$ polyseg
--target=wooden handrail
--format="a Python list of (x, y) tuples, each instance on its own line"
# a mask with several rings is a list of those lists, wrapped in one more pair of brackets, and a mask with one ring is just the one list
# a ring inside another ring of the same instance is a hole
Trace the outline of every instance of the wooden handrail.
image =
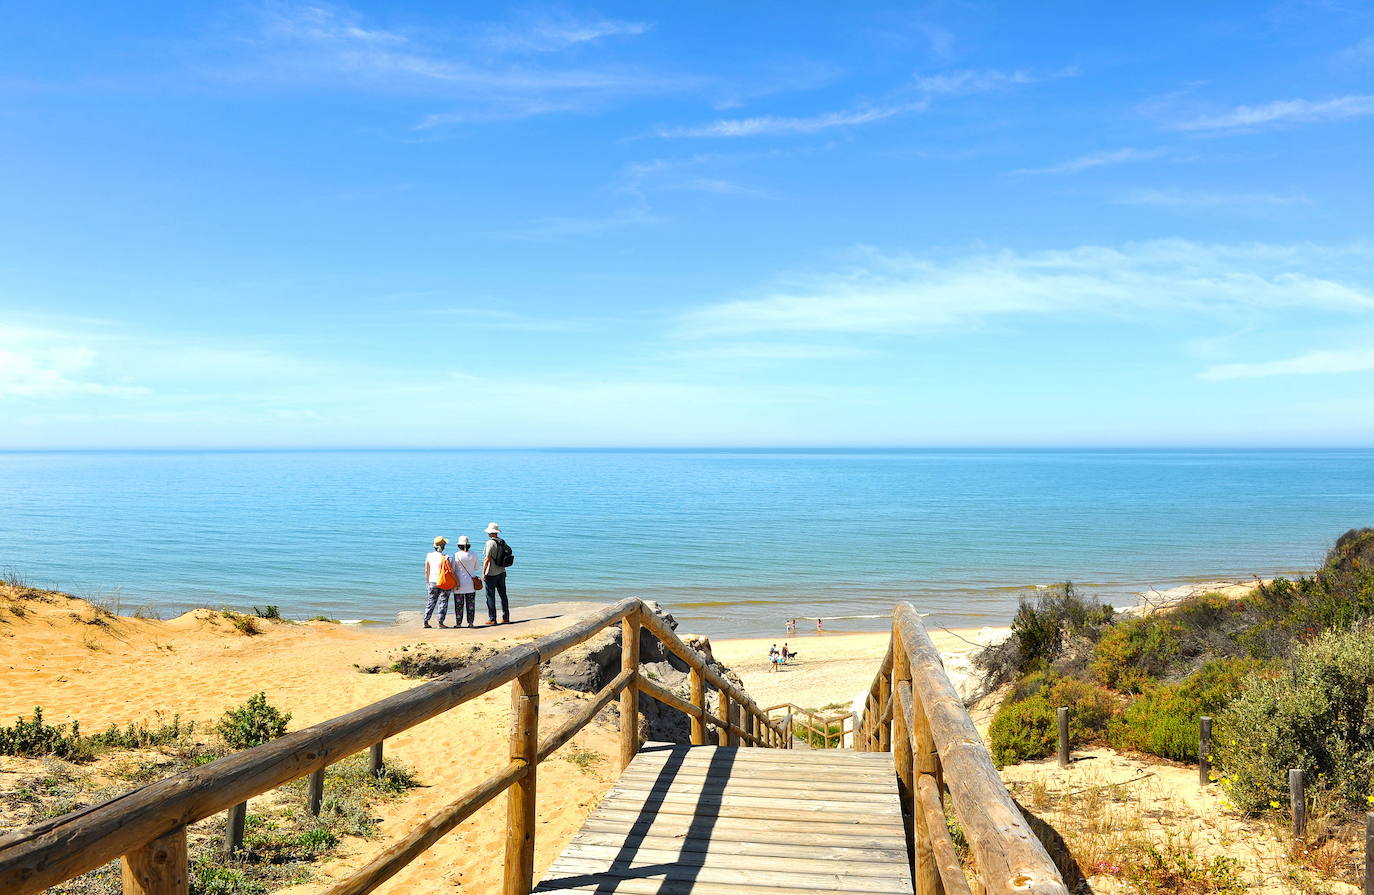
[[(533, 885), (534, 819), (538, 764), (567, 742), (618, 695), (622, 699), (621, 768), (638, 751), (637, 692), (643, 692), (685, 712), (680, 699), (643, 679), (639, 670), (638, 630), (645, 627), (689, 666), (692, 683), (690, 704), (694, 743), (705, 743), (707, 723), (717, 726), (721, 742), (784, 746), (789, 736), (787, 723), (774, 723), (743, 690), (713, 670), (704, 655), (688, 646), (638, 598), (629, 598), (591, 614), (564, 629), (347, 714), (145, 786), (107, 801), (0, 836), (0, 890), (9, 895), (36, 893), (123, 856), (125, 895), (188, 892), (185, 827), (363, 750), (505, 684), (512, 683), (511, 763), (427, 820), (351, 876), (329, 888), (328, 895), (362, 895), (383, 883), (463, 820), (503, 792), (510, 792), (504, 886), (505, 895), (526, 895)], [(539, 665), (615, 623), (622, 623), (622, 668), (620, 674), (592, 698), (580, 713), (539, 741)], [(706, 685), (718, 690), (722, 718), (706, 711)], [(744, 722), (730, 719), (734, 710)]]
[[(858, 733), (853, 723), (856, 715), (852, 712), (826, 717), (791, 703), (785, 703), (772, 706), (764, 710), (765, 716), (771, 719), (773, 712), (786, 708), (788, 717), (805, 717), (809, 721), (795, 721), (793, 727), (794, 731), (805, 732), (808, 744), (812, 742), (813, 736), (822, 738), (825, 748), (831, 748), (831, 741), (836, 740), (836, 747), (843, 747), (845, 736)], [(832, 732), (830, 727), (839, 724), (839, 730)]]
[[(903, 602), (895, 608), (889, 649), (872, 683), (855, 738), (857, 750), (892, 752), (911, 849), (916, 895), (961, 895), (972, 890), (991, 895), (1068, 895), (1061, 874), (1013, 801), (963, 704), (945, 672), (941, 658), (912, 604)], [(976, 885), (971, 886), (955, 855), (945, 819), (945, 798), (964, 829), (972, 855)]]

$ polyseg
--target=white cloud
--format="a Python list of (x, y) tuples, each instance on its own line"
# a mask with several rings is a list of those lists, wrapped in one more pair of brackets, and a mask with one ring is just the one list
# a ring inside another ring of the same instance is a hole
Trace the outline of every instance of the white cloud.
[(1311, 204), (1311, 198), (1301, 194), (1284, 194), (1260, 192), (1233, 192), (1202, 190), (1158, 189), (1140, 189), (1127, 192), (1116, 200), (1118, 204), (1197, 209), (1232, 207), (1248, 208), (1279, 207)]
[(998, 70), (966, 70), (931, 76), (917, 76), (914, 81), (916, 89), (928, 95), (937, 96), (957, 96), (987, 92), (1054, 79), (1077, 76), (1079, 72), (1076, 67), (1068, 67), (1046, 75), (1037, 75), (1025, 70), (1006, 72)]
[(570, 17), (545, 14), (540, 16), (524, 17), (512, 23), (495, 25), (482, 30), (480, 41), (487, 49), (497, 52), (552, 52), (613, 37), (631, 37), (646, 33), (653, 28), (649, 23), (598, 18), (581, 20)]
[[(1096, 246), (1032, 253), (990, 252), (943, 258), (865, 251), (847, 271), (799, 278), (757, 297), (712, 305), (684, 315), (679, 322), (684, 334), (710, 337), (792, 333), (902, 334), (977, 323), (994, 316), (1039, 314), (1108, 315), (1161, 311), (1190, 312), (1286, 307), (1319, 308), (1348, 313), (1374, 313), (1374, 293), (1367, 284), (1374, 266), (1374, 254), (1362, 248), (1336, 252), (1303, 246), (1207, 245), (1175, 239), (1108, 247)], [(1360, 273), (1359, 278), (1324, 272), (1350, 258)]]
[(97, 381), (91, 378), (91, 368), (96, 360), (96, 352), (88, 347), (67, 342), (57, 342), (45, 339), (45, 344), (30, 343), (22, 346), (13, 331), (6, 330), (5, 349), (0, 349), (0, 401), (11, 398), (58, 399), (80, 396), (99, 396), (129, 398), (147, 394), (147, 388)]
[(1208, 368), (1201, 374), (1202, 378), (1210, 380), (1225, 380), (1290, 375), (1325, 375), (1374, 371), (1374, 347), (1365, 347), (1349, 350), (1318, 350), (1289, 358), (1269, 361), (1220, 364)]
[(1277, 101), (1255, 106), (1241, 105), (1223, 114), (1201, 117), (1172, 125), (1177, 130), (1196, 132), (1242, 130), (1280, 123), (1318, 123), (1374, 115), (1374, 94), (1344, 96), (1326, 100), (1316, 101), (1300, 99)]
[(1078, 156), (1057, 164), (1041, 168), (1025, 168), (1012, 171), (1013, 174), (1067, 174), (1104, 166), (1110, 166), (1148, 160), (1161, 157), (1167, 154), (1168, 150), (1160, 148), (1144, 150), (1132, 147), (1124, 147), (1119, 149), (1102, 151)]
[(926, 101), (895, 105), (865, 107), (804, 117), (770, 116), (718, 120), (704, 125), (680, 127), (661, 127), (656, 130), (657, 137), (715, 138), (807, 134), (829, 129), (872, 123), (926, 108)]

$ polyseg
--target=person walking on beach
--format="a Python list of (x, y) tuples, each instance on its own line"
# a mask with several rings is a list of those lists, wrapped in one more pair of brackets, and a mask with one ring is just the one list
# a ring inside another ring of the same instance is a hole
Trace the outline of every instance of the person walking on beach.
[(482, 577), (485, 585), (488, 614), (488, 625), (497, 624), (496, 599), (499, 592), (501, 608), (501, 623), (510, 623), (506, 575), (507, 570), (514, 561), (513, 551), (500, 536), (501, 530), (497, 523), (492, 522), (484, 529), (489, 539), (484, 549)]
[(450, 559), (444, 552), (447, 542), (446, 537), (438, 536), (433, 540), (434, 550), (425, 557), (425, 579), (428, 591), (428, 600), (423, 620), (423, 627), (432, 628), (430, 621), (437, 603), (440, 609), (439, 618), (439, 628), (447, 627), (444, 623), (447, 613), (449, 597), (457, 583), (453, 565)]
[(455, 616), (455, 627), (462, 627), (465, 614), (468, 627), (475, 627), (475, 591), (482, 588), (483, 582), (478, 573), (479, 562), (476, 556), (470, 552), (470, 540), (464, 535), (459, 537), (456, 543), (457, 551), (452, 560), (457, 581), (453, 597)]

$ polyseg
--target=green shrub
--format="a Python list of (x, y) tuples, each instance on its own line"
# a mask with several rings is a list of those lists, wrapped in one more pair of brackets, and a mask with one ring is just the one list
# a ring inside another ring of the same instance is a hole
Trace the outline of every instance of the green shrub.
[(228, 710), (217, 724), (216, 731), (231, 749), (240, 750), (257, 746), (284, 735), (291, 717), (290, 713), (283, 713), (268, 703), (264, 692), (260, 691), (241, 706)]
[(270, 620), (281, 620), (282, 616), (280, 615), (278, 606), (269, 604), (262, 608), (255, 606), (253, 608), (254, 614), (259, 618)]
[(1056, 708), (1063, 706), (1069, 708), (1070, 741), (1076, 746), (1098, 745), (1106, 743), (1109, 726), (1122, 712), (1119, 698), (1108, 690), (1088, 682), (1070, 678), (1063, 678), (1054, 682), (1047, 690), (1046, 699)]
[(112, 724), (106, 731), (92, 735), (89, 739), (93, 745), (108, 748), (133, 749), (144, 749), (171, 744), (193, 735), (195, 726), (194, 722), (181, 723), (179, 714), (174, 714), (171, 721), (151, 728), (141, 724), (130, 723), (123, 730)]
[(1165, 672), (1180, 652), (1181, 627), (1164, 613), (1130, 620), (1106, 631), (1096, 645), (1090, 667), (1091, 676), (1099, 684), (1128, 693), (1138, 693), (1153, 679)]
[(72, 721), (69, 725), (63, 724), (51, 725), (44, 721), (41, 707), (35, 707), (32, 720), (19, 717), (11, 727), (0, 727), (0, 754), (12, 755), (25, 757), (54, 756), (71, 761), (85, 761), (94, 757), (94, 751), (89, 740), (81, 735), (78, 721)]
[(1328, 631), (1310, 643), (1300, 646), (1284, 671), (1255, 679), (1218, 717), (1215, 741), (1223, 785), (1239, 809), (1257, 814), (1274, 802), (1283, 803), (1287, 796), (1287, 770), (1298, 767), (1307, 771), (1310, 788), (1329, 794), (1335, 803), (1367, 810), (1367, 800), (1374, 796), (1374, 697), (1374, 624), (1364, 623), (1347, 630)]
[(1146, 687), (1142, 696), (1127, 707), (1122, 717), (1109, 728), (1109, 741), (1113, 748), (1143, 752), (1179, 761), (1198, 761), (1199, 718), (1204, 715), (1217, 715), (1238, 695), (1246, 681), (1262, 673), (1265, 663), (1250, 659), (1221, 659), (1208, 662), (1196, 673), (1179, 683), (1152, 683)]
[(998, 709), (989, 729), (990, 747), (995, 763), (1000, 767), (1024, 761), (1045, 758), (1055, 752), (1057, 737), (1055, 707), (1043, 696), (1036, 695), (1017, 702), (1006, 702)]
[(984, 692), (990, 692), (1020, 675), (1047, 668), (1063, 651), (1067, 642), (1077, 637), (1092, 642), (1112, 621), (1114, 611), (1111, 606), (1082, 597), (1070, 581), (1040, 593), (1034, 602), (1022, 598), (1012, 625), (1012, 636), (1002, 643), (982, 649), (973, 660), (982, 673)]
[(216, 863), (213, 859), (207, 857), (192, 863), (189, 885), (191, 895), (265, 895), (269, 890), (265, 884), (253, 879), (242, 869), (227, 867)]

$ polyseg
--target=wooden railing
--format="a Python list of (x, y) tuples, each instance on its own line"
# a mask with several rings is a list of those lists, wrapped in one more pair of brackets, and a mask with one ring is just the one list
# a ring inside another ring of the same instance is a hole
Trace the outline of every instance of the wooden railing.
[[(904, 602), (895, 609), (889, 649), (871, 687), (856, 737), (856, 748), (862, 751), (891, 751), (894, 760), (912, 860), (916, 895), (967, 895), (972, 891), (993, 895), (1068, 895), (1063, 879), (1008, 792), (964, 706), (944, 670), (943, 662), (913, 606)], [(972, 863), (973, 887), (952, 842), (946, 812), (946, 799), (967, 840)]]
[[(785, 747), (789, 739), (785, 728), (772, 722), (745, 692), (712, 669), (705, 656), (688, 646), (640, 600), (631, 598), (610, 606), (565, 629), (339, 717), (134, 790), (109, 801), (0, 836), (0, 892), (10, 895), (36, 893), (121, 857), (125, 895), (174, 895), (188, 892), (187, 825), (238, 807), (251, 798), (369, 748), (378, 757), (382, 741), (507, 683), (513, 683), (509, 762), (493, 775), (420, 824), (358, 871), (329, 888), (326, 895), (362, 895), (382, 884), (482, 806), (509, 790), (503, 893), (526, 895), (533, 885), (537, 767), (618, 696), (620, 700), (620, 766), (628, 765), (638, 751), (638, 692), (690, 715), (692, 743), (706, 744), (708, 725), (715, 727), (720, 745)], [(589, 700), (578, 715), (539, 739), (539, 665), (618, 622), (623, 626), (621, 673)], [(641, 625), (689, 665), (690, 695), (685, 700), (646, 679), (638, 670)], [(707, 686), (718, 691), (719, 715), (707, 711)]]
[[(845, 737), (855, 733), (853, 712), (828, 717), (822, 716), (812, 710), (802, 708), (792, 703), (785, 703), (764, 709), (765, 714), (777, 723), (789, 723), (794, 738), (801, 737), (811, 746), (817, 748), (842, 748), (845, 744)], [(780, 719), (772, 719), (775, 712), (784, 712)], [(789, 749), (794, 743), (788, 742)]]

